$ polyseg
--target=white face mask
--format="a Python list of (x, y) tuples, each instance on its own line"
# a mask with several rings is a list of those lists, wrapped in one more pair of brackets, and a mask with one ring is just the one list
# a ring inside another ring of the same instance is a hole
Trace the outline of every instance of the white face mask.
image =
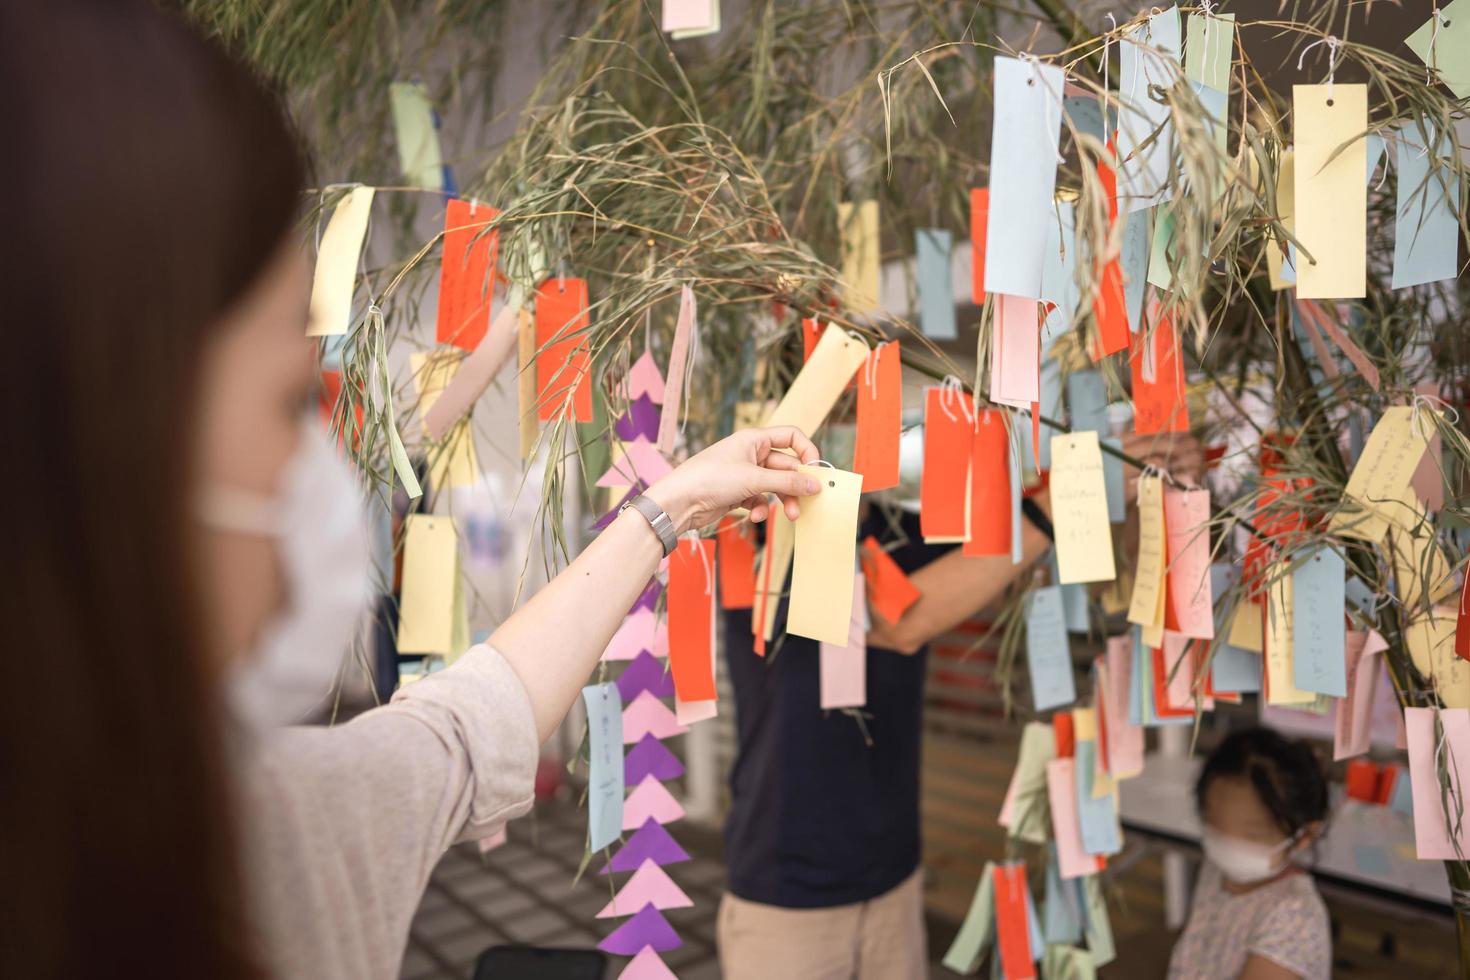
[(351, 467), (341, 458), (329, 435), (313, 417), (304, 424), (300, 447), (287, 466), (280, 493), (275, 497), (221, 487), (209, 488), (200, 504), (203, 522), (219, 529), (276, 538), (289, 596), (287, 609), (264, 627), (258, 648), (233, 668), (228, 683), (228, 698), (244, 722), (262, 728), (299, 722), (326, 703), (372, 593), (364, 503)]
[(1274, 846), (1261, 844), (1225, 835), (1206, 825), (1202, 831), (1202, 847), (1206, 856), (1230, 881), (1240, 884), (1249, 884), (1265, 880), (1278, 873), (1286, 862), (1277, 860), (1297, 839), (1296, 835)]

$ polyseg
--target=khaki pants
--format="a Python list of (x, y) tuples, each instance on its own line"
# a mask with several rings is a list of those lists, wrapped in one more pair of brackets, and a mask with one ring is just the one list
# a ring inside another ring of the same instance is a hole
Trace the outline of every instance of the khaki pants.
[(923, 915), (922, 868), (892, 890), (866, 902), (819, 909), (790, 909), (746, 901), (727, 892), (721, 901), (718, 923), (718, 947), (724, 980), (920, 980), (927, 975), (927, 943)]

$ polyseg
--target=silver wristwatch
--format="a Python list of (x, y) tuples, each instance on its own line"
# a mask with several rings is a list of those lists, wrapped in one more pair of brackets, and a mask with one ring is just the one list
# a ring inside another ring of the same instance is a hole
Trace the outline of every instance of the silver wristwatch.
[(634, 509), (646, 519), (662, 544), (665, 557), (672, 553), (678, 542), (677, 532), (672, 520), (654, 500), (642, 494), (625, 503), (620, 510)]

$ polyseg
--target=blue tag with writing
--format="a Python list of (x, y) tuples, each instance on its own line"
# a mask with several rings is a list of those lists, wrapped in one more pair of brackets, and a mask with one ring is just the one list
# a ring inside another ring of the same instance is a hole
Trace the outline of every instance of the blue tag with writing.
[(590, 849), (599, 852), (620, 838), (623, 820), (624, 780), (622, 717), (621, 699), (615, 682), (588, 686), (582, 688), (582, 697), (586, 708), (589, 736), (588, 821)]
[(1071, 703), (1076, 699), (1076, 693), (1060, 586), (1047, 586), (1036, 590), (1031, 597), (1027, 615), (1026, 653), (1035, 709), (1039, 712)]

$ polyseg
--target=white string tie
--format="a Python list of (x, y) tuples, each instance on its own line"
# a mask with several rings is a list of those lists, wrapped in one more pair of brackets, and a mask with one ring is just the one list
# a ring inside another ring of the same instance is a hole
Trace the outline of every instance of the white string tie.
[(1332, 95), (1337, 57), (1341, 42), (1334, 35), (1327, 35), (1306, 46), (1300, 54), (1297, 67), (1298, 71), (1302, 71), (1305, 56), (1312, 48), (1325, 43), (1328, 47), (1327, 94), (1328, 104), (1332, 103)]

